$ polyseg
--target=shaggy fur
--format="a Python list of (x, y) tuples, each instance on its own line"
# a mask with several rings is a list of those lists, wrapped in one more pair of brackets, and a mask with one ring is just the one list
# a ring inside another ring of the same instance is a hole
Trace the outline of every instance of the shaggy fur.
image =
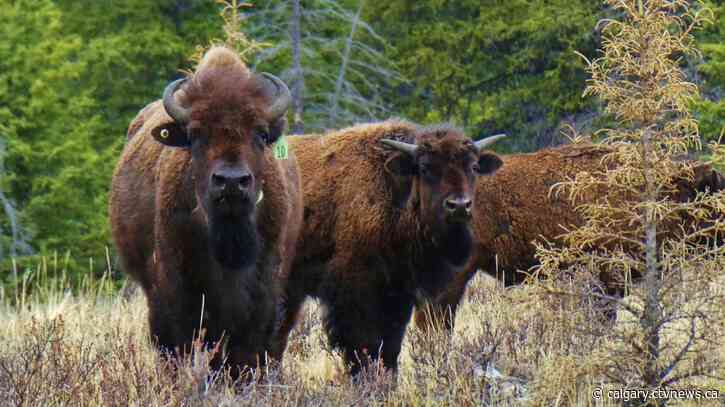
[[(475, 246), (471, 260), (465, 271), (456, 275), (453, 282), (426, 308), (422, 306), (416, 312), (415, 318), (418, 326), (427, 327), (429, 315), (443, 319), (445, 326), (450, 329), (455, 316), (455, 311), (465, 291), (466, 285), (479, 269), (503, 281), (506, 286), (522, 283), (527, 275), (519, 270), (527, 270), (536, 265), (534, 240), (543, 238), (552, 242), (563, 233), (562, 225), (580, 225), (582, 221), (567, 197), (549, 193), (552, 186), (579, 172), (602, 169), (601, 159), (609, 150), (602, 146), (586, 145), (572, 145), (549, 149), (534, 153), (503, 156), (504, 165), (494, 176), (480, 179), (477, 183), (477, 194), (473, 223)], [(708, 165), (700, 165), (695, 168), (695, 182), (683, 179), (677, 182), (679, 188), (674, 198), (682, 202), (693, 199), (697, 192), (709, 191), (714, 192), (725, 188), (725, 179)], [(620, 290), (614, 283), (605, 281), (614, 295)]]
[[(189, 351), (191, 342), (201, 323), (205, 340), (210, 344), (223, 339), (228, 363), (236, 375), (243, 366), (263, 365), (266, 353), (280, 359), (284, 345), (274, 341), (279, 325), (283, 291), (295, 252), (295, 244), (302, 220), (302, 207), (297, 162), (292, 153), (287, 160), (275, 160), (271, 150), (252, 130), (263, 127), (281, 129), (285, 118), (271, 120), (262, 116), (263, 109), (271, 101), (258, 77), (251, 74), (233, 51), (218, 46), (208, 51), (196, 72), (176, 95), (177, 100), (191, 111), (191, 120), (186, 128), (176, 125), (159, 100), (144, 108), (130, 124), (125, 147), (113, 177), (109, 208), (112, 233), (122, 261), (123, 270), (141, 284), (148, 301), (151, 334), (161, 349), (172, 353)], [(239, 205), (211, 199), (208, 193), (210, 170), (220, 163), (226, 165), (244, 165), (254, 177), (253, 196), (239, 198)], [(172, 129), (193, 140), (188, 148), (168, 147), (155, 140), (160, 128)], [(261, 192), (264, 198), (255, 205), (256, 198)], [(213, 363), (221, 367), (221, 357)]]
[[(290, 138), (291, 145), (298, 157), (302, 173), (305, 202), (304, 224), (297, 251), (298, 255), (287, 287), (288, 314), (280, 334), (285, 338), (295, 323), (300, 306), (307, 296), (319, 298), (326, 307), (325, 328), (332, 345), (341, 349), (354, 374), (370, 359), (382, 358), (385, 367), (396, 369), (402, 338), (418, 295), (436, 295), (465, 264), (471, 253), (463, 242), (471, 240), (470, 223), (446, 223), (440, 219), (442, 197), (462, 192), (473, 198), (474, 177), (470, 161), (476, 159), (476, 153), (470, 140), (459, 131), (449, 126), (422, 128), (407, 122), (391, 120), (386, 122), (356, 126), (323, 136), (303, 136)], [(403, 153), (386, 148), (380, 141), (383, 137), (419, 145), (418, 157), (431, 157), (431, 172), (441, 171), (440, 178), (430, 185), (399, 160)], [(486, 171), (495, 171), (501, 163), (493, 153), (481, 152), (479, 161), (489, 163)]]

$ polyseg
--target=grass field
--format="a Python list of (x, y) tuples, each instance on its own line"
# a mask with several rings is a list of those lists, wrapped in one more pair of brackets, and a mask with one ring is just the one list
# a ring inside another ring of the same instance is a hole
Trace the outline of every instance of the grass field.
[[(150, 344), (146, 319), (146, 305), (142, 294), (138, 292), (126, 297), (114, 290), (108, 280), (88, 282), (77, 296), (49, 279), (33, 292), (19, 288), (17, 292), (4, 293), (0, 313), (0, 404), (33, 406), (74, 405), (174, 406), (179, 405), (389, 405), (393, 406), (430, 405), (474, 406), (479, 405), (621, 405), (613, 400), (597, 401), (591, 395), (604, 384), (602, 377), (591, 370), (589, 362), (600, 356), (605, 340), (585, 334), (581, 328), (600, 323), (586, 304), (561, 301), (542, 296), (536, 287), (501, 288), (494, 279), (479, 275), (474, 281), (458, 315), (453, 336), (442, 332), (423, 333), (411, 324), (406, 335), (399, 374), (396, 378), (378, 368), (365, 371), (354, 384), (346, 375), (340, 358), (328, 345), (321, 328), (321, 309), (314, 301), (307, 304), (303, 318), (293, 333), (283, 363), (267, 369), (263, 379), (244, 385), (231, 383), (223, 377), (209, 373), (205, 361), (209, 353), (201, 352), (175, 368), (161, 360)], [(710, 379), (690, 384), (725, 391), (725, 382)], [(702, 405), (703, 401), (685, 401), (683, 405)]]

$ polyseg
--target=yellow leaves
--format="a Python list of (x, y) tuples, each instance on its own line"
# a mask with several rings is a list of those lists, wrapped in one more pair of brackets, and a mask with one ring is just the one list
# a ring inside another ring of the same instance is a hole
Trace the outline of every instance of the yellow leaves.
[(707, 13), (694, 12), (689, 9), (686, 2), (647, 1), (645, 7), (636, 7), (632, 0), (609, 2), (612, 7), (624, 11), (626, 16), (623, 22), (607, 21), (603, 28), (602, 52), (603, 56), (593, 61), (588, 61), (588, 70), (592, 77), (585, 93), (599, 96), (606, 104), (606, 111), (627, 125), (636, 125), (661, 121), (664, 113), (689, 116), (688, 107), (699, 92), (695, 85), (686, 81), (684, 73), (680, 68), (681, 61), (673, 56), (696, 53), (692, 46), (691, 30), (702, 25), (706, 21)]
[(212, 39), (207, 46), (197, 46), (190, 59), (196, 62), (200, 61), (205, 52), (216, 44), (222, 43), (228, 47), (237, 51), (242, 60), (246, 63), (256, 54), (262, 50), (271, 46), (271, 44), (266, 42), (259, 42), (248, 37), (243, 30), (243, 21), (241, 13), (241, 9), (254, 7), (252, 3), (241, 2), (237, 0), (216, 0), (216, 2), (222, 6), (219, 14), (223, 21), (223, 30), (226, 37), (221, 41)]
[[(608, 289), (622, 283), (628, 288), (632, 276), (643, 277), (642, 289), (631, 290), (633, 302), (617, 302), (632, 318), (626, 329), (610, 332), (608, 340), (613, 346), (604, 352), (612, 379), (620, 381), (635, 377), (650, 386), (658, 385), (678, 368), (688, 364), (687, 352), (707, 353), (713, 342), (708, 342), (711, 330), (703, 327), (721, 320), (705, 317), (722, 311), (722, 297), (709, 292), (709, 283), (722, 277), (725, 249), (718, 240), (725, 236), (725, 190), (713, 194), (708, 188), (720, 188), (723, 180), (707, 166), (684, 160), (691, 148), (701, 148), (697, 122), (688, 110), (698, 92), (697, 86), (687, 81), (681, 66), (680, 55), (693, 53), (691, 31), (702, 23), (707, 15), (683, 0), (608, 0), (608, 5), (625, 15), (620, 22), (607, 21), (603, 27), (602, 56), (592, 61), (585, 59), (591, 76), (585, 94), (596, 95), (605, 103), (606, 112), (613, 115), (617, 122), (615, 128), (600, 131), (612, 152), (602, 157), (602, 171), (579, 173), (551, 189), (554, 194), (566, 194), (583, 220), (583, 225), (565, 231), (559, 238), (564, 247), (549, 243), (537, 245), (537, 257), (541, 263), (536, 275), (558, 277), (549, 281), (548, 287), (556, 287), (555, 282), (569, 278), (584, 284), (587, 280), (601, 278)], [(681, 321), (686, 321), (684, 341), (673, 340), (668, 330)], [(725, 146), (712, 144), (713, 162), (725, 163)], [(588, 296), (597, 296), (597, 291), (583, 289)], [(575, 289), (570, 295), (582, 295)], [(626, 367), (640, 364), (636, 370)], [(673, 347), (683, 349), (672, 353)]]

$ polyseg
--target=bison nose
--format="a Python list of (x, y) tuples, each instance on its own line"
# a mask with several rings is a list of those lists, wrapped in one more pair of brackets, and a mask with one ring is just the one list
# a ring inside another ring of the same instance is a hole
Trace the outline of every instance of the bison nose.
[(212, 184), (213, 188), (219, 191), (224, 191), (230, 193), (240, 192), (245, 191), (250, 188), (253, 180), (253, 176), (249, 171), (241, 169), (223, 169), (212, 173)]
[(445, 200), (444, 205), (446, 212), (450, 215), (464, 214), (466, 215), (470, 214), (472, 207), (472, 203), (471, 199), (464, 197), (459, 196), (457, 197), (450, 197)]

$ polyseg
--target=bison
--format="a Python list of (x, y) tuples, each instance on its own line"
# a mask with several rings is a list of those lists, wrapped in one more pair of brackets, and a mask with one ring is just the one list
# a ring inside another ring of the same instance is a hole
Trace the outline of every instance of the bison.
[[(582, 224), (582, 220), (567, 197), (549, 193), (552, 186), (581, 171), (597, 171), (602, 169), (602, 157), (611, 150), (603, 146), (584, 144), (548, 149), (534, 153), (503, 156), (504, 166), (494, 176), (479, 180), (476, 187), (477, 196), (473, 219), (474, 247), (472, 258), (464, 272), (457, 274), (449, 285), (430, 301), (423, 301), (415, 312), (416, 325), (424, 329), (430, 327), (430, 316), (447, 329), (451, 329), (456, 309), (464, 293), (466, 285), (479, 269), (502, 280), (508, 286), (522, 283), (527, 276), (522, 270), (528, 270), (537, 263), (533, 241), (542, 238), (554, 242), (564, 231), (561, 226)], [(678, 189), (672, 198), (682, 202), (693, 199), (698, 192), (710, 191), (714, 192), (725, 188), (725, 179), (708, 165), (699, 165), (695, 167), (694, 181), (684, 177), (677, 182)], [(604, 281), (611, 294), (621, 294), (621, 288), (611, 282)]]
[(495, 136), (474, 143), (459, 130), (447, 125), (424, 127), (395, 119), (379, 123), (359, 125), (328, 134), (293, 137), (290, 143), (298, 158), (302, 175), (305, 204), (303, 229), (297, 249), (297, 256), (287, 286), (287, 316), (279, 333), (285, 339), (295, 322), (301, 305), (307, 296), (320, 299), (325, 309), (324, 327), (332, 346), (343, 349), (344, 358), (355, 375), (368, 361), (381, 358), (385, 367), (395, 370), (404, 332), (418, 297), (435, 295), (466, 263), (473, 247), (470, 221), (474, 200), (476, 176), (493, 174), (501, 164), (498, 156), (483, 149), (502, 136)]
[[(112, 233), (125, 272), (140, 284), (148, 302), (150, 332), (159, 347), (171, 355), (188, 352), (194, 336), (201, 327), (206, 344), (223, 343), (227, 362), (236, 377), (245, 366), (264, 364), (266, 351), (273, 357), (280, 357), (284, 346), (275, 341), (280, 322), (283, 289), (295, 252), (295, 245), (302, 221), (302, 205), (297, 162), (293, 155), (285, 157), (273, 155), (272, 146), (282, 135), (291, 98), (287, 85), (269, 73), (251, 73), (235, 52), (223, 47), (212, 47), (205, 55), (194, 73), (169, 84), (164, 91), (162, 101), (156, 101), (143, 109), (129, 127), (128, 140), (113, 176), (109, 208)], [(224, 367), (221, 351), (211, 363), (214, 368)]]

